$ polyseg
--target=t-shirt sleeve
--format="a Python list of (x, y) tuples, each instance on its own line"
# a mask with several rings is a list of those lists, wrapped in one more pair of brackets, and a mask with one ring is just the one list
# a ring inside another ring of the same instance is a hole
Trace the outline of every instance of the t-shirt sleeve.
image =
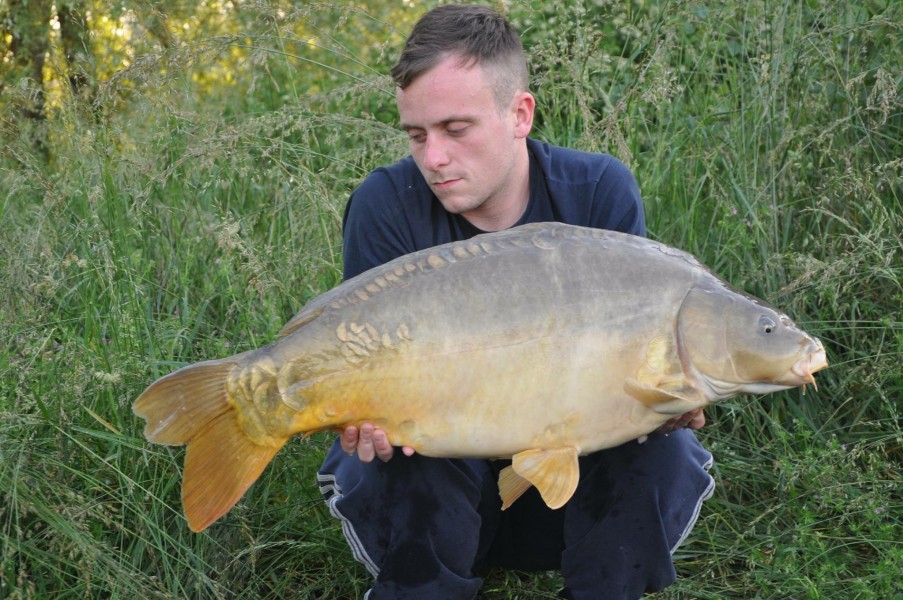
[(409, 227), (405, 227), (407, 220), (402, 210), (399, 195), (390, 177), (385, 172), (378, 170), (371, 173), (351, 195), (345, 209), (343, 220), (343, 275), (345, 280), (414, 250)]
[(641, 195), (635, 178), (627, 166), (612, 156), (608, 161), (598, 181), (594, 192), (590, 226), (642, 236), (646, 236), (645, 218)]

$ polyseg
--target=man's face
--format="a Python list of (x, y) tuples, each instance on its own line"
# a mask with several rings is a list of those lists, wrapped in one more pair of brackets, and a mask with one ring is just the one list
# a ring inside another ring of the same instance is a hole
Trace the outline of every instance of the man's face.
[[(411, 154), (427, 182), (446, 210), (463, 216), (479, 227), (482, 213), (498, 211), (500, 205), (509, 204), (513, 191), (521, 192), (528, 183), (521, 180), (529, 168), (524, 141), (532, 122), (532, 96), (522, 93), (515, 95), (506, 107), (500, 107), (494, 95), (491, 78), (479, 64), (462, 67), (457, 56), (449, 56), (432, 69), (416, 78), (406, 89), (397, 89), (397, 100), (402, 128), (409, 133)], [(529, 113), (526, 126), (522, 99), (528, 95)]]

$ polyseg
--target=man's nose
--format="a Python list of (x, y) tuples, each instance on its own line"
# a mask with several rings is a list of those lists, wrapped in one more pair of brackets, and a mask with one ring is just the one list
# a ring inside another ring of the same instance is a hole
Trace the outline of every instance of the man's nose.
[(430, 136), (425, 143), (424, 150), (423, 161), (424, 167), (430, 170), (436, 170), (449, 163), (447, 148), (443, 142), (435, 136)]

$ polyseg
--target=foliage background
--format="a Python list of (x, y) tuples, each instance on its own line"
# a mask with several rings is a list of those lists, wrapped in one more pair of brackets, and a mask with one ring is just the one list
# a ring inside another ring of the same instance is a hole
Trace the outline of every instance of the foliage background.
[[(331, 598), (360, 597), (368, 583), (317, 495), (313, 477), (329, 439), (322, 436), (289, 444), (237, 508), (203, 535), (188, 533), (179, 504), (181, 450), (146, 445), (130, 403), (151, 380), (181, 365), (263, 345), (304, 302), (340, 281), (340, 218), (347, 195), (370, 169), (406, 154), (387, 73), (415, 19), (436, 2), (128, 2), (9, 0), (0, 5), (0, 295), (0, 596), (14, 598)], [(643, 191), (651, 236), (694, 253), (728, 280), (782, 308), (826, 344), (832, 368), (819, 375), (819, 390), (740, 398), (712, 409), (700, 437), (715, 455), (718, 486), (689, 542), (676, 555), (680, 579), (661, 598), (893, 598), (902, 596), (900, 397), (903, 393), (903, 185), (903, 101), (901, 97), (903, 12), (897, 2), (877, 0), (613, 1), (521, 1), (493, 3), (511, 17), (528, 46), (539, 109), (534, 135), (550, 142), (613, 153), (633, 167)], [(489, 572), (481, 598), (553, 598), (562, 582), (556, 573)]]

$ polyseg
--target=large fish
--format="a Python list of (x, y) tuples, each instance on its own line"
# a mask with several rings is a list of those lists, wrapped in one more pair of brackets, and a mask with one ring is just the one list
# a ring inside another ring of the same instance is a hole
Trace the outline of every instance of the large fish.
[(411, 253), (356, 277), (311, 301), (281, 331), (281, 339), (261, 349), (187, 366), (154, 382), (136, 401), (133, 410), (147, 421), (144, 433), (150, 442), (187, 446), (181, 497), (191, 530), (200, 531), (229, 511), (291, 436), (371, 422), (386, 431), (393, 446), (409, 446), (425, 456), (513, 458), (513, 464), (500, 476), (500, 492), (505, 508), (533, 484), (551, 508), (561, 507), (571, 496), (578, 482), (578, 455), (613, 447), (652, 432), (674, 416), (741, 393), (761, 394), (814, 382), (813, 373), (827, 366), (823, 345), (770, 306), (728, 286), (688, 254), (648, 239), (607, 231), (544, 222)]

